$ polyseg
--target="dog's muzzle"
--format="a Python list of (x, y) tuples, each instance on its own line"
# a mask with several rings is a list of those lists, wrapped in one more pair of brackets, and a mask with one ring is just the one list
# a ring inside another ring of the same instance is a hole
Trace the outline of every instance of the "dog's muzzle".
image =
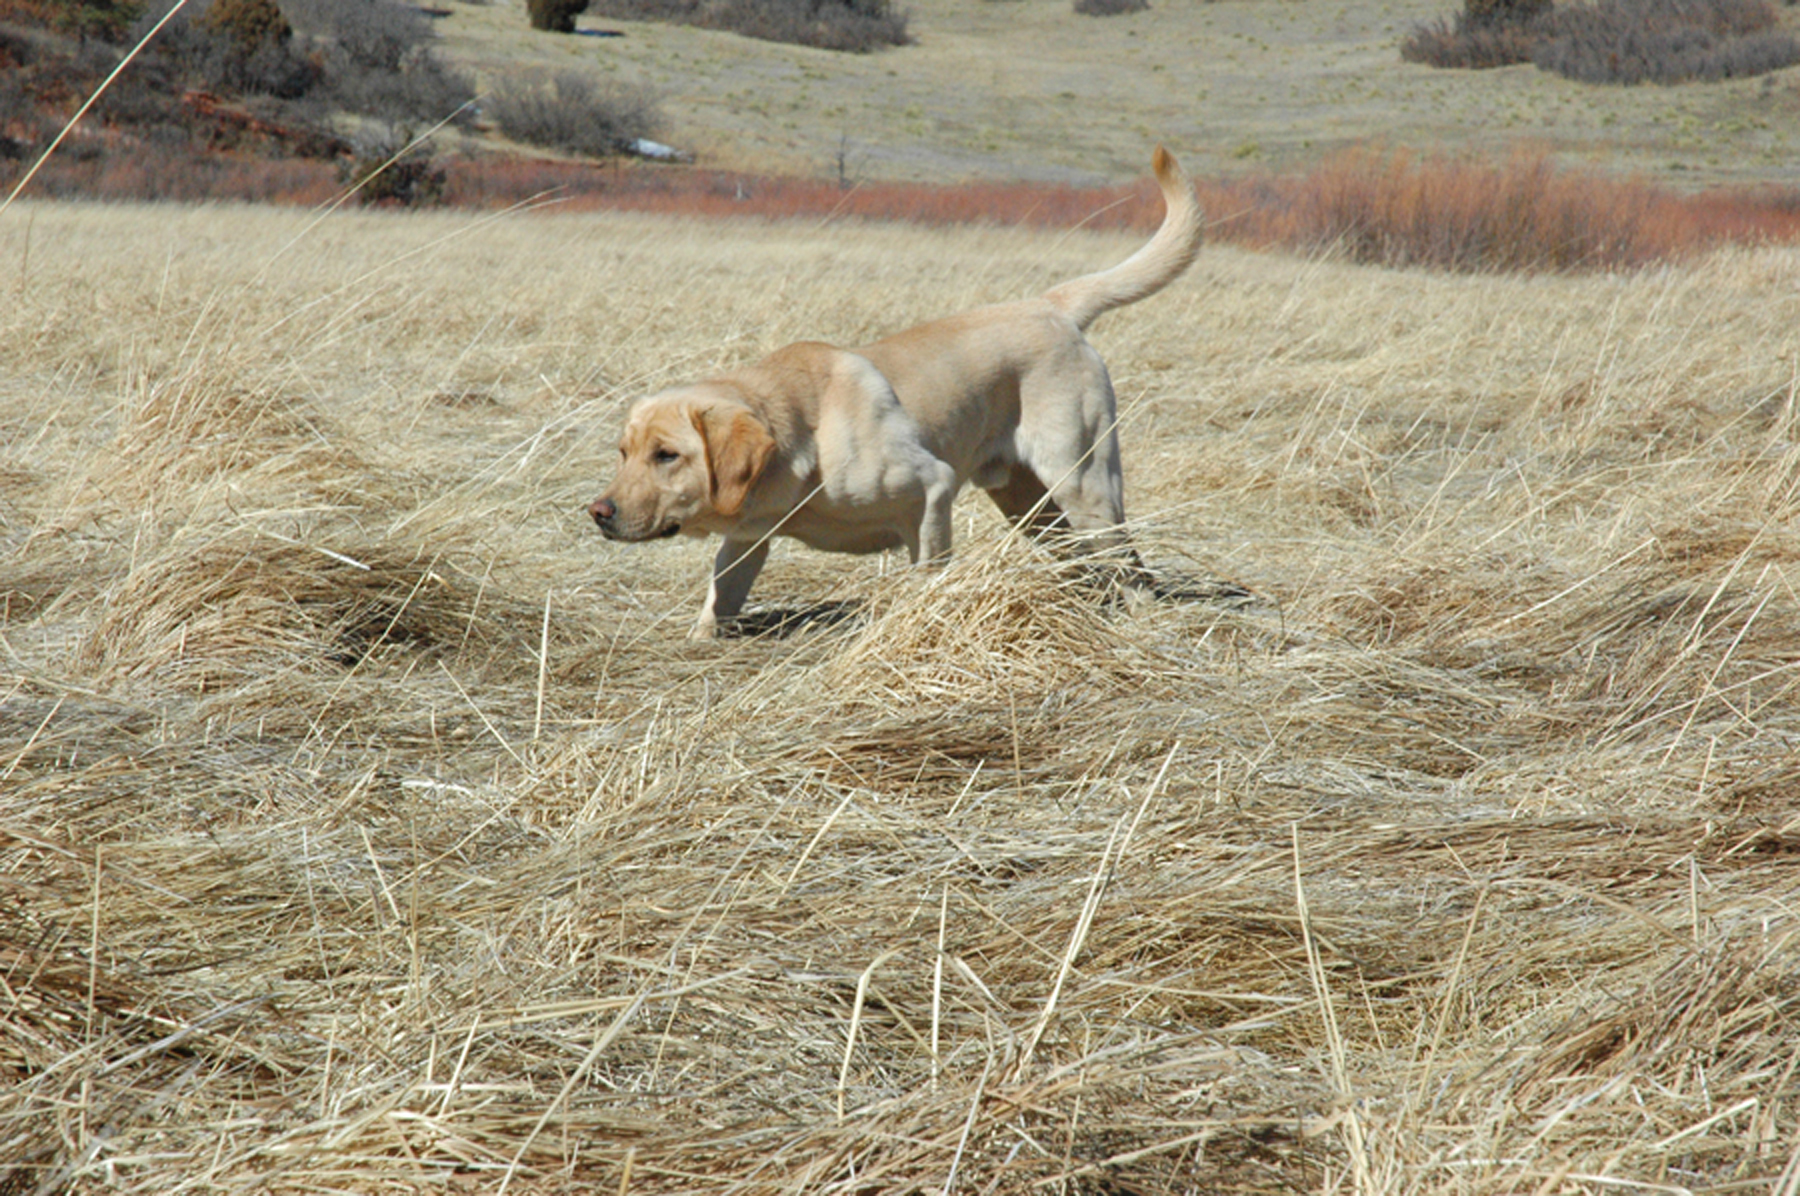
[(672, 537), (680, 532), (680, 527), (678, 523), (648, 534), (636, 535), (627, 533), (617, 522), (619, 513), (615, 503), (609, 497), (601, 496), (586, 508), (604, 536), (609, 539), (625, 541), (639, 541)]

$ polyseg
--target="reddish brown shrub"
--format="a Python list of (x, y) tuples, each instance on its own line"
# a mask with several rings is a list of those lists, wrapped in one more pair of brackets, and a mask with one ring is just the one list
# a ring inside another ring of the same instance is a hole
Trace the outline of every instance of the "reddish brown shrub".
[[(1800, 243), (1800, 189), (1722, 190), (1682, 198), (1638, 182), (1554, 169), (1542, 154), (1520, 154), (1502, 164), (1365, 152), (1342, 155), (1303, 175), (1198, 183), (1214, 240), (1254, 247), (1342, 253), (1354, 260), (1387, 266), (1475, 271), (1628, 269), (1727, 243)], [(701, 217), (893, 220), (929, 225), (985, 223), (1041, 227), (1149, 230), (1159, 222), (1162, 209), (1153, 187), (1078, 188), (1016, 183), (942, 185), (870, 183), (845, 192), (833, 180), (760, 177), (715, 171), (629, 166), (601, 169), (564, 161), (451, 158), (395, 180), (412, 199), (488, 209), (524, 204), (572, 209), (626, 209)], [(58, 155), (32, 185), (33, 194), (192, 201), (229, 199), (315, 205), (339, 192), (338, 171), (328, 162), (273, 161), (195, 152), (184, 145), (136, 144), (128, 154), (105, 152), (101, 144), (79, 157)], [(0, 158), (0, 189), (9, 188), (26, 164)]]
[(1292, 245), (1336, 248), (1357, 261), (1396, 267), (1420, 266), (1465, 271), (1625, 269), (1686, 251), (1699, 239), (1674, 199), (1640, 184), (1556, 172), (1543, 154), (1521, 153), (1501, 166), (1462, 159), (1417, 159), (1404, 153), (1351, 153), (1335, 159), (1284, 190), (1271, 226), (1277, 240)]

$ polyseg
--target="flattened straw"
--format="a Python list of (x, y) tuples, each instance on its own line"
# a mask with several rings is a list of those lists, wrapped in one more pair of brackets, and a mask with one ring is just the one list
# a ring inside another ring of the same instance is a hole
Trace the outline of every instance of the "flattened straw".
[(622, 1009), (573, 1071), (554, 1099), (549, 1102), (531, 1130), (520, 1143), (507, 1167), (495, 1196), (503, 1196), (517, 1171), (521, 1160), (548, 1122), (604, 1051), (615, 1041), (646, 1001), (648, 994), (641, 993), (628, 1005)]
[(1782, 1173), (1772, 1191), (1770, 1196), (1800, 1196), (1800, 1143), (1797, 1143)]
[[(1049, 1021), (1076, 956), (1083, 947), (1112, 869), (1122, 857), (1150, 803), (1166, 777), (1181, 744), (1179, 740), (1171, 747), (1122, 836), (1116, 824), (1103, 851), (1080, 916), (1062, 960), (1056, 981), (1015, 1069), (1015, 1075), (1022, 1076)], [(1117, 839), (1117, 853), (1112, 852)]]
[(964, 1151), (978, 1114), (983, 1094), (993, 1066), (993, 1057), (991, 1051), (984, 1062), (984, 1068), (970, 1102), (969, 1111), (957, 1143), (942, 1191), (945, 1196), (952, 1190)]
[(369, 859), (381, 886), (382, 895), (385, 897), (396, 924), (402, 923), (404, 919), (394, 898), (389, 883), (381, 866), (370, 836), (366, 827), (358, 826)]
[(1120, 824), (1115, 824), (1095, 870), (1083, 907), (1062, 958), (1056, 978), (1014, 1071), (1015, 1077), (1022, 1077), (1031, 1062), (1034, 1051), (1056, 1008), (1063, 987), (1090, 930), (1110, 868), (1110, 856), (1121, 832)]
[(495, 1196), (503, 1196), (516, 1172), (524, 1155), (534, 1143), (549, 1121), (605, 1050), (613, 1044), (639, 1010), (650, 1001), (678, 998), (743, 976), (749, 970), (740, 968), (703, 980), (659, 991), (638, 993), (617, 1015), (569, 1077), (557, 1095), (549, 1102), (529, 1133), (519, 1145), (508, 1165)]
[(547, 590), (545, 596), (544, 611), (541, 629), (538, 662), (536, 705), (532, 740), (535, 744), (540, 739), (545, 699), (547, 675), (548, 633), (550, 623), (552, 592)]
[(878, 955), (859, 976), (855, 994), (844, 1056), (841, 1064), (837, 1087), (837, 1120), (843, 1122), (845, 1115), (845, 1093), (857, 1035), (869, 985), (876, 968), (901, 951), (904, 947), (896, 946)]
[(443, 1095), (438, 1108), (438, 1117), (443, 1117), (448, 1113), (450, 1103), (457, 1091), (473, 1044), (477, 1028), (481, 1025), (481, 1019), (477, 1017), (472, 1019), (451, 1075), (445, 1084)]
[(91, 1040), (95, 1016), (95, 1003), (99, 949), (100, 921), (100, 906), (104, 844), (96, 844), (94, 850), (94, 875), (92, 889), (92, 903), (88, 978), (86, 1002), (86, 1015), (85, 1036)]
[(793, 883), (797, 875), (821, 840), (842, 813), (851, 803), (855, 795), (853, 791), (846, 794), (836, 807), (820, 826), (806, 846), (783, 883), (776, 896), (784, 896)]
[(1651, 1145), (1647, 1149), (1652, 1152), (1659, 1152), (1678, 1142), (1703, 1132), (1719, 1122), (1732, 1118), (1744, 1112), (1757, 1108), (1760, 1103), (1758, 1096), (1750, 1096), (1710, 1116)]
[(107, 1076), (147, 1058), (171, 1049), (204, 1030), (213, 1023), (237, 1013), (258, 1008), (268, 1003), (273, 998), (265, 995), (248, 998), (218, 1007), (171, 1033), (105, 1064), (95, 1072), (96, 1078)]
[(67, 695), (61, 695), (58, 699), (8, 766), (4, 773), (0, 773), (0, 782), (8, 779), (35, 745), (45, 729), (59, 711), (66, 700)]
[(1658, 542), (1656, 537), (1650, 537), (1628, 551), (1541, 601), (1498, 622), (1494, 627), (1502, 628), (1555, 604), (1571, 594), (1591, 584), (1602, 576), (1616, 568)]
[(1302, 862), (1298, 826), (1296, 822), (1290, 824), (1293, 848), (1296, 901), (1309, 973), (1321, 1011), (1331, 1062), (1333, 1082), (1345, 1104), (1343, 1122), (1348, 1126), (1354, 1187), (1357, 1192), (1366, 1193), (1371, 1190), (1360, 1119), (1354, 1106), (1344, 1046), (1320, 952), (1310, 930), (1310, 913), (1304, 891)]
[(932, 1015), (930, 1041), (931, 1072), (930, 1077), (931, 1088), (935, 1091), (938, 1087), (940, 1071), (940, 1033), (942, 1002), (943, 967), (947, 925), (948, 884), (941, 891), (939, 929), (933, 970)]
[(1444, 993), (1439, 1005), (1432, 1036), (1421, 1070), (1419, 1086), (1415, 1096), (1415, 1106), (1422, 1109), (1432, 1069), (1442, 1037), (1450, 1006), (1465, 965), (1475, 929), (1481, 915), (1487, 892), (1485, 886), (1477, 895), (1475, 905), (1469, 919)]
[[(1719, 676), (1733, 656), (1776, 592), (1772, 587), (1765, 594), (1734, 637), (1708, 675), (1699, 697), (1691, 703), (1686, 719), (1664, 754), (1662, 762), (1665, 767), (1690, 730), (1706, 698), (1716, 695)], [(1703, 611), (1692, 633), (1695, 646), (1699, 644), (1700, 622), (1706, 615)], [(1729, 580), (1729, 575), (1706, 607), (1708, 612)]]
[(501, 733), (445, 664), (440, 659), (439, 664), (440, 668), (451, 681), (459, 693), (477, 715), (491, 735), (515, 762), (524, 765), (524, 761), (512, 747)]

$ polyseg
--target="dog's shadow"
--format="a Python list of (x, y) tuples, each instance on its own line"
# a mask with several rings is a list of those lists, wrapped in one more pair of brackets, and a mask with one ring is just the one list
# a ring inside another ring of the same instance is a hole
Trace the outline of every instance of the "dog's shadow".
[(1219, 579), (1194, 576), (1175, 571), (1162, 570), (1154, 572), (1146, 588), (1152, 597), (1163, 602), (1219, 605), (1233, 608), (1259, 604), (1266, 601), (1249, 589), (1236, 583)]
[[(840, 599), (790, 605), (756, 607), (720, 624), (720, 633), (725, 638), (781, 640), (823, 629), (852, 626), (866, 621), (870, 610), (862, 599)], [(1185, 604), (1203, 604), (1234, 608), (1261, 604), (1264, 600), (1250, 590), (1236, 583), (1169, 570), (1154, 570), (1140, 590), (1158, 602)], [(1119, 597), (1121, 592), (1114, 587), (1097, 586), (1109, 598)]]
[(731, 638), (782, 640), (805, 632), (833, 627), (866, 618), (866, 605), (860, 599), (824, 601), (790, 606), (760, 607), (744, 612), (721, 624), (720, 629), (724, 636)]

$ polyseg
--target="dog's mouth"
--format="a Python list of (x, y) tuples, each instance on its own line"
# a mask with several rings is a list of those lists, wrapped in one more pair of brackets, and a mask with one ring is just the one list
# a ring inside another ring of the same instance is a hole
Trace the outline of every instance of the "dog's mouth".
[(620, 542), (643, 542), (671, 538), (679, 534), (682, 526), (677, 522), (660, 529), (640, 534), (629, 534), (603, 521), (597, 521), (604, 538)]

